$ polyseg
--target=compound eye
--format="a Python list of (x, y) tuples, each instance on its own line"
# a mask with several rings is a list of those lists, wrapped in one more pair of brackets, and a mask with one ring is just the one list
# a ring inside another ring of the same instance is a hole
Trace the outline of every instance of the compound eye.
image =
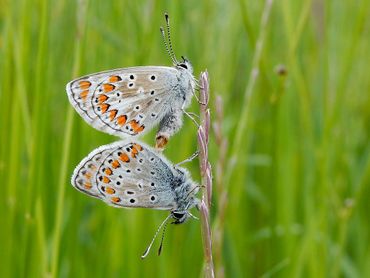
[(187, 69), (188, 69), (187, 65), (185, 63), (181, 63), (180, 65), (179, 63), (179, 66), (184, 68)]
[(173, 217), (175, 217), (176, 219), (180, 219), (185, 215), (182, 213), (178, 213), (174, 212), (172, 213)]

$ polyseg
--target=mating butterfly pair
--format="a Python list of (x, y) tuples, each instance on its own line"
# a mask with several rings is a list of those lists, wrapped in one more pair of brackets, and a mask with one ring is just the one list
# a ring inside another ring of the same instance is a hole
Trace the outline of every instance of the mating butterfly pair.
[[(199, 186), (192, 181), (186, 169), (175, 166), (156, 150), (132, 138), (143, 134), (159, 124), (159, 129), (156, 136), (156, 146), (159, 150), (166, 145), (169, 138), (181, 128), (183, 115), (190, 102), (195, 90), (196, 82), (190, 62), (184, 58), (181, 62), (177, 61), (172, 49), (170, 38), (169, 19), (166, 13), (167, 33), (167, 45), (163, 28), (161, 30), (167, 51), (174, 63), (174, 67), (154, 66), (143, 66), (111, 70), (84, 76), (68, 83), (66, 88), (69, 100), (75, 109), (87, 123), (98, 130), (127, 139), (97, 148), (81, 161), (74, 171), (71, 182), (74, 187), (84, 193), (100, 199), (113, 206), (120, 207), (137, 207), (167, 210), (171, 210), (170, 214), (161, 225), (159, 229), (172, 217), (176, 224), (183, 223), (188, 217), (192, 216), (188, 210), (197, 205), (199, 201), (194, 195), (198, 192)], [(147, 256), (154, 239), (143, 256)]]

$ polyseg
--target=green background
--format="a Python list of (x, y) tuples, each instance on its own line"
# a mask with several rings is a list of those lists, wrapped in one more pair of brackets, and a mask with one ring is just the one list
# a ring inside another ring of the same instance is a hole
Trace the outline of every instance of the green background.
[[(266, 25), (261, 27), (262, 14), (266, 7), (264, 1), (195, 1), (128, 1), (0, 0), (0, 210), (0, 277), (202, 277), (203, 253), (199, 221), (192, 220), (182, 225), (168, 227), (162, 255), (156, 256), (157, 242), (148, 258), (142, 262), (140, 257), (161, 221), (167, 216), (167, 212), (142, 209), (128, 210), (112, 208), (75, 190), (69, 180), (73, 170), (80, 160), (96, 147), (117, 140), (88, 126), (71, 107), (66, 96), (65, 83), (81, 75), (108, 69), (140, 65), (171, 65), (160, 35), (159, 26), (164, 25), (163, 12), (168, 11), (171, 17), (172, 39), (177, 56), (185, 55), (192, 61), (196, 77), (207, 68), (211, 82), (211, 98), (212, 120), (216, 124), (215, 95), (221, 95), (224, 101), (224, 116), (220, 118), (223, 129), (223, 139), (228, 141), (228, 148), (216, 143), (214, 133), (210, 139), (210, 158), (219, 187), (215, 187), (211, 216), (215, 234), (225, 236), (214, 238), (214, 256), (218, 277), (370, 277), (370, 227), (369, 223), (370, 145), (369, 135), (370, 125), (370, 1), (274, 0)], [(164, 154), (172, 161), (178, 162), (192, 154), (196, 148), (196, 129), (192, 122), (185, 118), (184, 127), (170, 142)], [(195, 180), (199, 180), (198, 164), (196, 160), (186, 165)], [(149, 144), (154, 144), (154, 131), (142, 139)], [(227, 193), (227, 203), (219, 209), (220, 197)], [(251, 77), (252, 67), (259, 69), (259, 76)], [(255, 48), (258, 40), (262, 41), (261, 53)], [(194, 100), (190, 111), (199, 111)], [(226, 159), (219, 159), (223, 151)]]

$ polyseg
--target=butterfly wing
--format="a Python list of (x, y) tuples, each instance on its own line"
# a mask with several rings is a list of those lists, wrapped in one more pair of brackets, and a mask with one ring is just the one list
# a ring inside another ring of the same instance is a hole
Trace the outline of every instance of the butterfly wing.
[(159, 209), (171, 209), (176, 207), (176, 197), (172, 187), (178, 182), (175, 177), (173, 171), (173, 166), (163, 157), (151, 148), (140, 142), (125, 141), (121, 141), (109, 145), (103, 146), (95, 150), (86, 157), (76, 168), (72, 178), (72, 185), (79, 190), (91, 196), (101, 199), (112, 206), (125, 207), (139, 207)]
[(82, 192), (93, 197), (101, 199), (101, 195), (97, 187), (95, 180), (96, 174), (102, 162), (110, 153), (110, 150), (104, 146), (103, 146), (96, 149), (90, 153), (87, 157), (83, 159), (75, 169), (73, 174), (71, 180), (72, 185), (77, 189)]
[(173, 90), (178, 82), (177, 77), (177, 70), (172, 67), (150, 66), (118, 69), (107, 71), (85, 76), (74, 80), (68, 83), (66, 88), (69, 99), (72, 105), (85, 121), (97, 129), (104, 132), (122, 137), (126, 137), (140, 135), (149, 130), (160, 121), (170, 108), (174, 98)]

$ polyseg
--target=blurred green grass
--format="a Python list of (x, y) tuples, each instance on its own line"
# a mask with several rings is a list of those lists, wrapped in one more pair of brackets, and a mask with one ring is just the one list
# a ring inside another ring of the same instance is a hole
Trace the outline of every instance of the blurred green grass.
[[(370, 80), (369, 76), (370, 22), (369, 1), (275, 1), (267, 27), (264, 47), (259, 64), (260, 70), (249, 105), (248, 118), (241, 118), (242, 105), (255, 51), (256, 40), (259, 35), (263, 1), (106, 1), (0, 0), (0, 176), (4, 190), (0, 196), (0, 277), (136, 277), (140, 276), (177, 277), (195, 277), (201, 274), (203, 255), (198, 220), (168, 229), (162, 254), (159, 258), (154, 253), (142, 262), (139, 257), (167, 212), (144, 210), (119, 210), (79, 193), (70, 186), (69, 178), (76, 164), (93, 149), (117, 139), (92, 129), (70, 108), (64, 88), (68, 81), (80, 75), (108, 69), (139, 65), (171, 65), (159, 34), (159, 26), (164, 24), (163, 13), (167, 10), (171, 16), (172, 38), (177, 56), (185, 55), (193, 62), (196, 76), (207, 67), (211, 80), (211, 94), (221, 94), (225, 103), (224, 130), (232, 147), (235, 140), (237, 124), (246, 120), (239, 148), (235, 150), (238, 162), (228, 181), (229, 199), (226, 216), (223, 256), (226, 277), (370, 277), (370, 264), (369, 186), (370, 182)], [(165, 154), (176, 163), (189, 156), (196, 147), (195, 127), (186, 119), (183, 129), (171, 141)], [(219, 151), (218, 147), (211, 138), (210, 160), (216, 165)], [(187, 165), (195, 179), (199, 178), (198, 166), (196, 162)], [(275, 68), (283, 64), (287, 71), (285, 76), (277, 75)], [(143, 140), (152, 144), (154, 136), (151, 132)], [(214, 192), (214, 209), (219, 203)], [(195, 101), (191, 110), (198, 111)]]

